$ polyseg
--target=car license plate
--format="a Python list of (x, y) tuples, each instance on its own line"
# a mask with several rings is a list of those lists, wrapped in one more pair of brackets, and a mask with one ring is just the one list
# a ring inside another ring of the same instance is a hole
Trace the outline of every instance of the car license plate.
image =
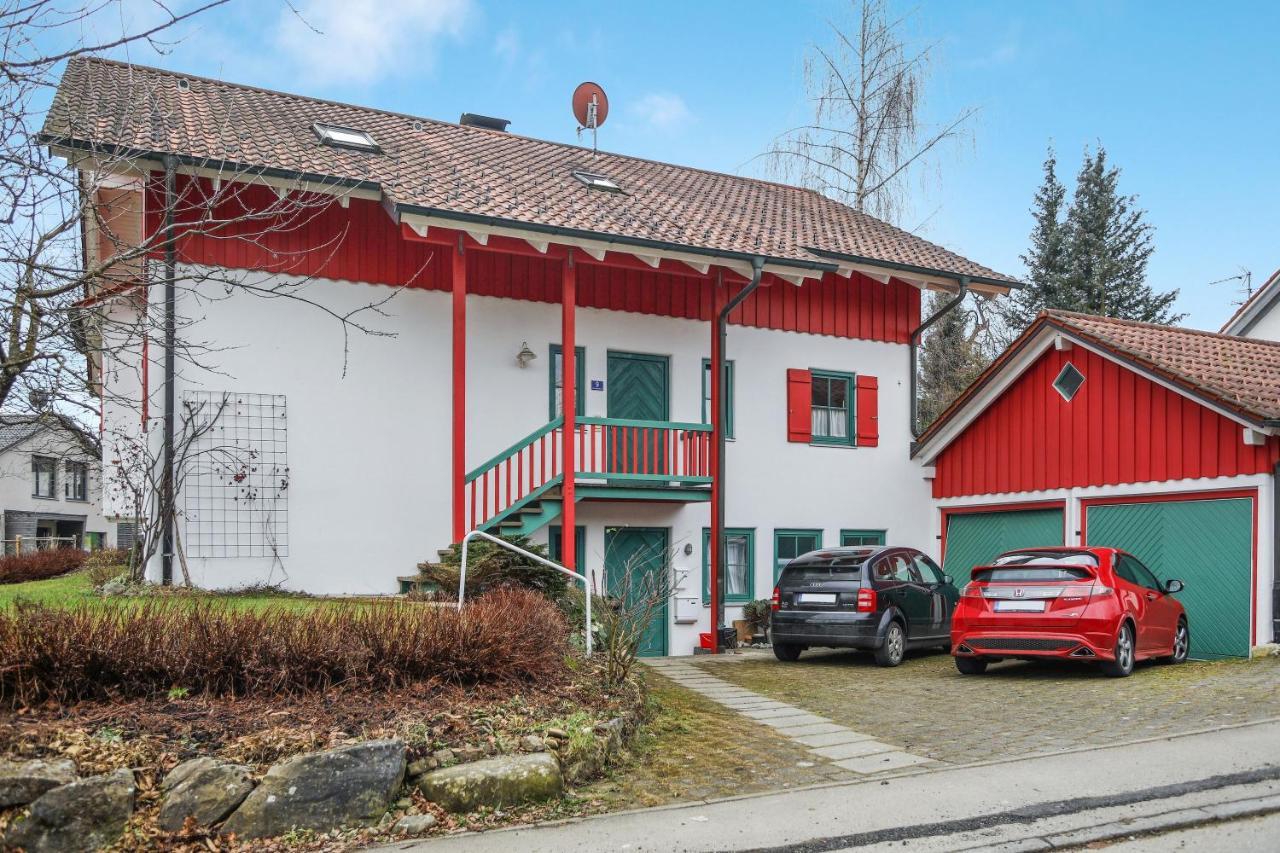
[(1046, 602), (1042, 600), (996, 600), (994, 609), (998, 612), (1043, 612), (1046, 607)]
[(798, 603), (826, 604), (830, 605), (836, 603), (837, 597), (835, 593), (800, 593), (798, 596)]

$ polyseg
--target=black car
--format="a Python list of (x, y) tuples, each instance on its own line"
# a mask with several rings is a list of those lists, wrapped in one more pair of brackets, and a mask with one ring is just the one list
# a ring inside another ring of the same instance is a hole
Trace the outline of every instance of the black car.
[(952, 582), (930, 558), (914, 548), (892, 547), (848, 547), (824, 549), (802, 555), (785, 565), (774, 592), (771, 628), (773, 651), (780, 661), (794, 661), (809, 647), (830, 647), (874, 650), (877, 664), (891, 667), (901, 663), (907, 648), (934, 647), (949, 651), (951, 618), (960, 594)]

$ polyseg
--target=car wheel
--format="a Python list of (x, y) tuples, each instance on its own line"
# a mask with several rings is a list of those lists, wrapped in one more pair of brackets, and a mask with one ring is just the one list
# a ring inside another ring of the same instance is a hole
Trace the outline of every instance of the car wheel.
[(982, 658), (958, 656), (954, 659), (957, 670), (962, 674), (967, 675), (979, 675), (984, 673), (988, 666), (988, 661)]
[(790, 643), (774, 643), (773, 648), (775, 656), (779, 661), (788, 662), (795, 662), (800, 656), (802, 649), (801, 645)]
[(943, 654), (950, 654), (952, 649), (952, 644), (949, 642), (940, 645), (938, 648)]
[(1110, 677), (1120, 678), (1129, 676), (1133, 672), (1135, 658), (1134, 639), (1133, 629), (1126, 622), (1121, 628), (1114, 651), (1115, 657), (1114, 661), (1106, 661), (1102, 663), (1102, 671)]
[(900, 665), (904, 657), (906, 641), (905, 634), (900, 623), (893, 621), (888, 625), (883, 642), (880, 647), (875, 650), (875, 660), (878, 665), (884, 667), (894, 667)]
[(1185, 618), (1181, 618), (1177, 625), (1171, 655), (1161, 659), (1163, 663), (1178, 664), (1184, 663), (1188, 659), (1190, 640), (1189, 627)]

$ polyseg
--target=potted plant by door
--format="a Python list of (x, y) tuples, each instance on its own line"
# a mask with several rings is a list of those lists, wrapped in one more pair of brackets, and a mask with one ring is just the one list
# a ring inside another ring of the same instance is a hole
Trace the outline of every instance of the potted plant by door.
[(744, 620), (750, 623), (752, 631), (752, 642), (766, 642), (772, 610), (771, 602), (764, 598), (746, 603), (743, 607)]

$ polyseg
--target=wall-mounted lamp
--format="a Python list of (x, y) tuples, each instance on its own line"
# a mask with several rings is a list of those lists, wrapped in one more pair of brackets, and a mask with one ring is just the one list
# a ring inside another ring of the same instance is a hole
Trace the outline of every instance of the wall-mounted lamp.
[(522, 347), (516, 356), (516, 361), (518, 365), (522, 369), (526, 367), (530, 361), (534, 360), (537, 356), (529, 347), (526, 341), (522, 343)]
[(685, 555), (688, 556), (692, 555), (693, 551), (693, 547), (692, 543), (686, 543), (683, 550)]

